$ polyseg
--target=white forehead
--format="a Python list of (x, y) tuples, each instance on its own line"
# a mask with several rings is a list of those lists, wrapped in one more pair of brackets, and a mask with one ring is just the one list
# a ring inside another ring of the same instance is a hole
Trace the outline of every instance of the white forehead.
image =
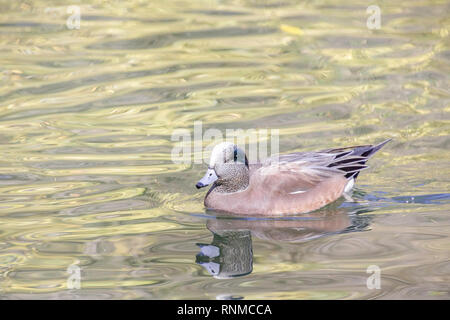
[(225, 161), (224, 160), (229, 158), (233, 156), (234, 150), (234, 144), (229, 142), (224, 142), (217, 144), (213, 149), (211, 153), (209, 166), (213, 168), (215, 164), (220, 163), (224, 163)]

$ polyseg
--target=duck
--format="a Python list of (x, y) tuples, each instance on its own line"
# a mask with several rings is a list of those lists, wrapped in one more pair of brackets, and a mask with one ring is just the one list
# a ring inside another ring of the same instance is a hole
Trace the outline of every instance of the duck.
[(212, 185), (204, 197), (204, 205), (207, 209), (222, 213), (249, 216), (281, 216), (305, 213), (317, 210), (335, 201), (343, 196), (349, 195), (361, 171), (368, 168), (365, 162), (392, 139), (388, 139), (380, 143), (373, 145), (363, 145), (328, 149), (314, 152), (297, 152), (272, 156), (260, 162), (250, 164), (244, 151), (235, 144), (228, 142), (221, 142), (213, 147), (206, 173), (196, 184), (197, 190)]

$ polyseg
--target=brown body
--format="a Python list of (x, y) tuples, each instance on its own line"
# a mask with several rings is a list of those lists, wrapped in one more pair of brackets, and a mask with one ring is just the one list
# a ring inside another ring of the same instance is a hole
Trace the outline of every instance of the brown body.
[[(211, 208), (219, 211), (249, 215), (279, 215), (309, 212), (320, 208), (336, 200), (341, 196), (348, 181), (342, 174), (319, 181), (315, 182), (310, 182), (303, 174), (275, 175), (263, 175), (260, 168), (250, 172), (250, 181), (249, 185), (245, 190), (236, 192), (229, 193), (215, 192), (213, 188), (205, 198), (204, 204), (207, 208)], [(300, 189), (306, 189), (306, 192), (290, 194)]]

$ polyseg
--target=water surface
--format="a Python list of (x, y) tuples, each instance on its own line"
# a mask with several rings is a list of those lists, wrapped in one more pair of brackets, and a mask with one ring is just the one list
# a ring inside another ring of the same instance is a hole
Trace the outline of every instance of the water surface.
[[(428, 298), (449, 299), (450, 267), (449, 121), (450, 83), (449, 1), (378, 1), (382, 19), (381, 30), (367, 29), (367, 2), (303, 1), (136, 1), (121, 2), (81, 1), (81, 29), (67, 29), (68, 8), (59, 1), (1, 1), (0, 10), (0, 299), (199, 299), (405, 299)], [(379, 142), (389, 137), (394, 139), (368, 163), (372, 166), (360, 175), (353, 197), (313, 213), (285, 219), (219, 219), (203, 209), (203, 193), (193, 187), (204, 172), (205, 166), (178, 164), (171, 161), (172, 133), (177, 129), (193, 130), (194, 121), (202, 121), (205, 129), (279, 129), (281, 153)], [(371, 264), (381, 268), (381, 289), (367, 289), (367, 269)], [(68, 288), (68, 267), (80, 267), (81, 289)]]

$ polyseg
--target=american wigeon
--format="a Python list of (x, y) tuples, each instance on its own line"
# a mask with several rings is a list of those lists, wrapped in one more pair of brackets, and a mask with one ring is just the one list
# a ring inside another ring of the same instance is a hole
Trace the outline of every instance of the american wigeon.
[(232, 143), (224, 142), (216, 145), (212, 151), (208, 169), (204, 177), (196, 185), (197, 189), (213, 184), (205, 197), (204, 203), (207, 208), (223, 212), (244, 215), (263, 215), (276, 216), (309, 212), (320, 208), (336, 200), (351, 190), (360, 171), (367, 168), (365, 164), (368, 159), (391, 139), (389, 139), (376, 145), (366, 145), (323, 150), (316, 152), (299, 152), (272, 157), (261, 163), (249, 164), (244, 151)]

